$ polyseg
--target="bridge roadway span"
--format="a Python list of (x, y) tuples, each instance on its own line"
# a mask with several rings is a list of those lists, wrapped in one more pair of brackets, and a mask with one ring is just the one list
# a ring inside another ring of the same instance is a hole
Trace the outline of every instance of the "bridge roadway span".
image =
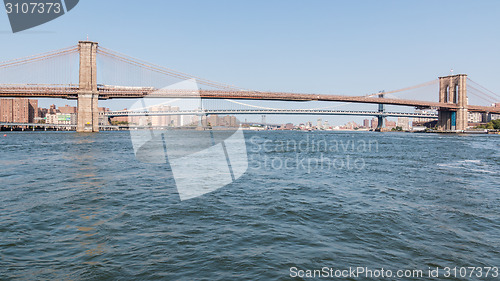
[(190, 110), (168, 111), (120, 111), (100, 112), (99, 114), (109, 117), (130, 116), (158, 116), (181, 115), (201, 115), (224, 114), (229, 114), (233, 115), (242, 114), (288, 114), (297, 115), (301, 114), (310, 115), (345, 115), (368, 116), (400, 117), (425, 118), (434, 119), (438, 119), (438, 114), (415, 113), (393, 112), (363, 111), (351, 111), (329, 110), (292, 109), (267, 109), (262, 110)]
[[(291, 101), (319, 101), (342, 102), (362, 103), (395, 105), (416, 107), (421, 108), (440, 108), (453, 110), (458, 108), (458, 104), (400, 99), (393, 99), (362, 96), (330, 95), (307, 94), (280, 92), (241, 91), (225, 90), (201, 90), (197, 91), (183, 90), (174, 90), (156, 89), (149, 87), (130, 87), (99, 85), (97, 86), (99, 99), (119, 99), (150, 98), (193, 98), (216, 99), (270, 100)], [(5, 84), (0, 86), (0, 97), (56, 98), (73, 99), (77, 99), (79, 91), (78, 85), (54, 85), (50, 84), (44, 85), (19, 85)], [(478, 106), (468, 105), (468, 111), (474, 111), (496, 113), (500, 113), (500, 108), (496, 107)]]

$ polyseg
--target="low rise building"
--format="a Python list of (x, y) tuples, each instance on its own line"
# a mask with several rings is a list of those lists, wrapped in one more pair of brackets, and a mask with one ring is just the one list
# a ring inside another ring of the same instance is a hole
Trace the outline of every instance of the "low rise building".
[(45, 122), (46, 124), (65, 125), (76, 125), (77, 123), (77, 114), (73, 113), (67, 114), (59, 113), (55, 113), (57, 114), (47, 114), (45, 118)]
[(400, 128), (404, 131), (409, 131), (411, 129), (410, 122), (408, 117), (398, 117), (397, 122), (397, 127), (402, 127)]
[(484, 114), (480, 112), (468, 112), (468, 123), (483, 123), (485, 121)]

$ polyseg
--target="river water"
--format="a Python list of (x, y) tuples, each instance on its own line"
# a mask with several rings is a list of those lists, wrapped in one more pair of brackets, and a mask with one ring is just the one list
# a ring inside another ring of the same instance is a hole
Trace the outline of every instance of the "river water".
[[(136, 159), (128, 132), (102, 132), (98, 134), (83, 134), (59, 132), (10, 132), (0, 138), (0, 280), (291, 280), (293, 276), (326, 267), (338, 270), (360, 267), (372, 270), (392, 270), (392, 278), (372, 278), (379, 280), (427, 280), (428, 270), (439, 268), (442, 279), (445, 267), (500, 267), (500, 137), (493, 135), (459, 136), (455, 135), (358, 132), (251, 132), (245, 131), (248, 170), (233, 182), (210, 193), (187, 200), (180, 200), (170, 166), (165, 163), (143, 163)], [(398, 278), (394, 276), (398, 270), (423, 270), (424, 278)], [(492, 269), (489, 277), (473, 275), (466, 278), (450, 277), (445, 280), (495, 280)], [(363, 280), (363, 276), (348, 276), (343, 280)]]

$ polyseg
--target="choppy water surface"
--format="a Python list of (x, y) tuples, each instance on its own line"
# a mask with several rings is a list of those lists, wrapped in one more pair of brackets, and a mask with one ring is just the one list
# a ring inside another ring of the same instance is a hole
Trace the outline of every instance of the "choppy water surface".
[[(471, 136), (389, 133), (288, 132), (245, 132), (250, 163), (248, 171), (233, 183), (211, 193), (181, 202), (167, 164), (144, 164), (136, 161), (128, 132), (88, 134), (39, 132), (9, 133), (0, 139), (0, 279), (39, 280), (63, 279), (68, 280), (290, 280), (290, 268), (307, 269), (363, 267), (392, 269), (421, 269), (427, 271), (428, 267), (500, 266), (500, 137), (491, 135)], [(461, 280), (497, 280), (472, 276)]]

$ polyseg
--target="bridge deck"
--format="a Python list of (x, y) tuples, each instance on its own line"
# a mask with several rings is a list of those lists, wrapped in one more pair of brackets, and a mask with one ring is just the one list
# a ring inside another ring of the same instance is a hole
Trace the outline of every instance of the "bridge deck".
[[(203, 90), (197, 91), (175, 90), (159, 90), (149, 87), (129, 87), (109, 86), (99, 85), (98, 90), (100, 99), (122, 99), (143, 98), (147, 96), (149, 98), (193, 98), (218, 99), (270, 100), (289, 101), (319, 101), (342, 102), (396, 105), (424, 108), (442, 108), (454, 110), (458, 108), (457, 104), (400, 99), (379, 98), (362, 96), (330, 95), (307, 94), (279, 92), (240, 91), (224, 90)], [(79, 90), (77, 85), (0, 85), (0, 97), (54, 98), (77, 99)], [(467, 110), (482, 112), (500, 113), (500, 108), (496, 107), (479, 106), (469, 105)]]
[(128, 116), (160, 116), (183, 115), (202, 115), (225, 114), (231, 115), (248, 114), (260, 114), (305, 115), (345, 115), (368, 116), (402, 117), (403, 117), (438, 119), (438, 114), (417, 113), (395, 112), (362, 111), (352, 111), (330, 110), (317, 110), (295, 109), (274, 109), (272, 110), (190, 110), (168, 111), (119, 111), (101, 112), (100, 115), (111, 117)]

